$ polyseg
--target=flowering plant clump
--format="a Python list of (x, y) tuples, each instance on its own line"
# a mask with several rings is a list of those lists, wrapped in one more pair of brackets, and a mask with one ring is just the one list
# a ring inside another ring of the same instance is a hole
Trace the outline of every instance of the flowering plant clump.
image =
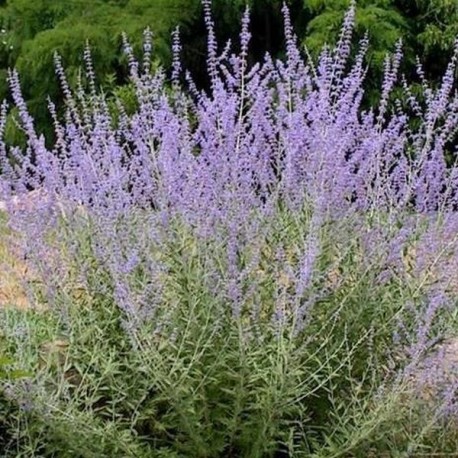
[[(405, 402), (417, 367), (439, 338), (454, 331), (456, 294), (458, 167), (448, 159), (458, 126), (458, 97), (453, 90), (458, 44), (440, 87), (432, 89), (417, 66), (424, 92), (417, 97), (399, 74), (402, 46), (387, 58), (379, 106), (363, 111), (364, 58), (370, 42), (364, 38), (355, 57), (350, 53), (356, 6), (349, 8), (336, 48), (325, 48), (316, 65), (301, 55), (291, 26), (288, 9), (284, 6), (286, 58), (275, 62), (270, 55), (251, 67), (247, 60), (250, 38), (248, 9), (243, 17), (239, 53), (232, 53), (230, 43), (219, 54), (209, 0), (202, 1), (208, 33), (208, 91), (198, 90), (180, 63), (179, 31), (174, 32), (172, 77), (151, 68), (152, 35), (145, 30), (143, 61), (137, 61), (126, 37), (124, 42), (139, 108), (130, 116), (119, 101), (115, 117), (104, 95), (98, 93), (89, 50), (85, 53), (87, 92), (82, 81), (74, 93), (68, 85), (59, 55), (54, 60), (65, 98), (63, 113), (48, 101), (55, 128), (55, 142), (51, 150), (36, 132), (22, 97), (18, 73), (9, 72), (12, 95), (28, 142), (25, 151), (0, 143), (0, 189), (15, 247), (34, 271), (34, 282), (23, 279), (30, 306), (27, 311), (4, 308), (1, 323), (14, 362), (29, 375), (27, 380), (5, 380), (5, 396), (28, 406), (13, 413), (14, 433), (4, 447), (14, 457), (32, 450), (44, 456), (341, 456), (422, 449), (453, 450), (457, 437), (442, 434), (455, 415), (454, 380), (434, 405), (422, 410), (421, 401)], [(7, 103), (2, 104), (0, 131), (6, 129)], [(399, 80), (404, 87), (402, 101), (392, 95)]]

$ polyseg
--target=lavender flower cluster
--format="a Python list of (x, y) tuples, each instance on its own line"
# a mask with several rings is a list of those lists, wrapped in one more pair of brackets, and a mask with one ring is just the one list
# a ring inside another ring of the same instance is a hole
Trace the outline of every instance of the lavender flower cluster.
[[(143, 62), (137, 62), (127, 38), (123, 39), (139, 109), (130, 116), (119, 101), (116, 123), (105, 98), (97, 92), (89, 48), (85, 54), (89, 95), (84, 91), (82, 82), (74, 93), (68, 85), (60, 56), (54, 57), (65, 100), (65, 109), (62, 116), (51, 101), (47, 103), (54, 122), (56, 141), (51, 149), (37, 133), (23, 98), (17, 71), (8, 73), (12, 94), (27, 141), (25, 152), (0, 141), (0, 199), (6, 202), (12, 227), (25, 235), (24, 253), (40, 263), (50, 255), (48, 234), (64, 220), (73, 225), (91, 224), (94, 255), (112, 277), (114, 299), (126, 315), (130, 327), (154, 316), (162, 299), (169, 267), (160, 252), (174, 236), (173, 225), (178, 221), (216, 256), (206, 261), (210, 291), (227, 301), (235, 318), (241, 315), (249, 302), (249, 314), (255, 322), (263, 310), (258, 287), (267, 277), (277, 285), (272, 295), (272, 320), (281, 323), (294, 316), (296, 331), (304, 328), (308, 309), (319, 297), (309, 294), (321, 249), (320, 231), (331, 221), (342, 221), (349, 216), (385, 215), (392, 231), (395, 219), (403, 217), (402, 232), (362, 233), (365, 256), (372, 260), (381, 255), (386, 268), (378, 280), (387, 281), (402, 263), (403, 247), (417, 225), (409, 219), (432, 213), (448, 214), (458, 203), (458, 167), (446, 159), (449, 153), (456, 154), (453, 144), (458, 126), (458, 97), (453, 87), (458, 54), (458, 44), (439, 88), (430, 88), (419, 63), (418, 73), (423, 91), (418, 97), (399, 73), (402, 56), (402, 42), (385, 62), (385, 75), (378, 107), (363, 110), (365, 60), (369, 39), (364, 37), (355, 56), (350, 53), (356, 6), (349, 8), (336, 48), (324, 48), (316, 65), (302, 54), (293, 31), (288, 9), (284, 7), (286, 59), (276, 60), (266, 53), (264, 60), (250, 67), (247, 59), (250, 40), (248, 9), (243, 17), (239, 53), (233, 53), (229, 42), (220, 53), (216, 39), (209, 0), (203, 1), (208, 37), (208, 75), (211, 83), (208, 91), (199, 90), (180, 63), (181, 44), (178, 30), (173, 33), (173, 67), (170, 81), (163, 70), (151, 71), (152, 34), (145, 30)], [(279, 229), (276, 222), (286, 213), (294, 218), (309, 215), (301, 252), (291, 253), (285, 241), (272, 242), (272, 234)], [(32, 188), (39, 193), (32, 205), (19, 205)], [(0, 118), (0, 133), (5, 131), (8, 108), (3, 102)], [(417, 250), (430, 253), (429, 231)], [(394, 98), (393, 91), (398, 83), (404, 87), (402, 100)], [(61, 283), (66, 274), (55, 266), (56, 284)], [(147, 281), (132, 280), (140, 267)], [(421, 275), (421, 262), (413, 268)], [(457, 224), (451, 215), (449, 228)]]

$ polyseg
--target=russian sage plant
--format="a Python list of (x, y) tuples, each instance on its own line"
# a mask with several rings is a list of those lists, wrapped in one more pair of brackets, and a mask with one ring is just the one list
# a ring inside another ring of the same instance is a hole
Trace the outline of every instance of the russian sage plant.
[[(85, 51), (86, 77), (74, 91), (68, 85), (62, 60), (57, 54), (54, 61), (66, 103), (62, 110), (47, 101), (56, 132), (52, 149), (36, 131), (21, 93), (17, 71), (9, 71), (10, 90), (28, 143), (24, 151), (0, 142), (0, 189), (15, 242), (41, 280), (29, 286), (30, 312), (4, 311), (2, 326), (18, 365), (34, 375), (26, 381), (8, 383), (12, 399), (32, 393), (30, 408), (16, 416), (27, 432), (18, 431), (17, 444), (34, 448), (45, 456), (157, 456), (271, 456), (334, 456), (411, 448), (416, 434), (400, 439), (402, 431), (400, 391), (433, 343), (453, 328), (456, 290), (458, 169), (450, 156), (458, 125), (458, 98), (454, 86), (458, 44), (439, 88), (431, 88), (417, 66), (423, 92), (416, 97), (400, 71), (402, 44), (385, 60), (385, 74), (378, 106), (363, 110), (365, 57), (370, 41), (364, 37), (356, 54), (351, 54), (355, 4), (348, 10), (337, 46), (324, 49), (316, 65), (298, 47), (286, 6), (282, 10), (285, 21), (285, 60), (275, 60), (267, 54), (262, 61), (250, 66), (247, 58), (250, 41), (249, 10), (243, 16), (238, 53), (234, 53), (229, 42), (221, 51), (216, 40), (210, 0), (202, 0), (208, 35), (208, 90), (199, 90), (180, 63), (181, 44), (178, 30), (173, 33), (173, 63), (171, 75), (151, 67), (152, 32), (145, 30), (143, 60), (137, 61), (126, 36), (123, 41), (138, 106), (130, 115), (118, 100), (115, 116), (105, 96), (98, 92), (89, 49)], [(24, 320), (37, 330), (24, 341), (11, 333), (12, 328)], [(57, 360), (51, 358), (42, 345), (60, 341)], [(0, 119), (0, 131), (4, 133), (8, 108), (3, 102)], [(402, 100), (395, 97), (395, 88), (404, 87)], [(452, 412), (440, 406), (433, 412)], [(33, 312), (41, 304), (47, 312)], [(428, 436), (423, 428), (419, 442)]]

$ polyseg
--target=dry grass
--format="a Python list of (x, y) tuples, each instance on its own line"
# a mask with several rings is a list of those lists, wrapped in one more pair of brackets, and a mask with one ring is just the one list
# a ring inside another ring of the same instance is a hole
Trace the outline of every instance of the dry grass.
[(6, 228), (4, 218), (0, 223), (0, 307), (11, 306), (21, 308), (25, 308), (31, 305), (24, 289), (24, 281), (30, 274), (30, 269), (26, 262), (20, 259), (15, 252), (14, 248), (11, 243), (10, 234)]
[[(0, 208), (0, 307), (13, 307), (24, 310), (32, 307), (38, 310), (45, 310), (49, 308), (46, 302), (43, 286), (43, 273), (39, 274), (37, 270), (37, 265), (31, 261), (27, 261), (22, 254), (21, 244), (18, 239), (19, 235), (13, 233), (6, 227), (7, 218)], [(76, 301), (83, 300), (90, 301), (87, 291), (78, 279), (71, 260), (67, 257), (65, 247), (52, 239), (52, 233), (50, 243), (41, 259), (52, 272), (54, 276), (59, 274), (61, 291)], [(30, 299), (33, 293), (32, 302)]]

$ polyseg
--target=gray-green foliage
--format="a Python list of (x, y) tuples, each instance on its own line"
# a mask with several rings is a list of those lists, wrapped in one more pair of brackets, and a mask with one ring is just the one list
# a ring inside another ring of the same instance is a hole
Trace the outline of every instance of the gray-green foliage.
[[(159, 249), (152, 240), (147, 259), (161, 257), (167, 272), (156, 319), (164, 324), (159, 330), (150, 322), (130, 333), (122, 326), (123, 314), (117, 306), (110, 276), (94, 256), (90, 221), (76, 225), (77, 219), (61, 223), (77, 250), (69, 265), (67, 282), (51, 300), (54, 308), (44, 313), (2, 310), (0, 323), (8, 338), (6, 348), (16, 363), (30, 371), (31, 390), (21, 391), (32, 398), (32, 411), (13, 410), (6, 423), (17, 439), (5, 452), (5, 456), (120, 457), (271, 457), (278, 453), (296, 457), (365, 456), (391, 453), (397, 457), (417, 441), (430, 447), (430, 451), (443, 451), (457, 445), (454, 436), (431, 430), (420, 441), (417, 436), (429, 418), (409, 414), (411, 408), (399, 399), (404, 391), (390, 392), (388, 361), (395, 354), (391, 338), (410, 291), (400, 279), (385, 284), (376, 281), (382, 267), (377, 258), (365, 259), (359, 236), (347, 239), (354, 231), (353, 220), (330, 223), (320, 234), (323, 246), (310, 294), (323, 296), (310, 311), (309, 323), (302, 333), (296, 334), (289, 325), (279, 328), (271, 318), (278, 288), (273, 246), (285, 245), (292, 264), (296, 262), (308, 229), (308, 211), (299, 217), (279, 210), (263, 242), (260, 267), (247, 281), (257, 285), (256, 294), (248, 301), (261, 299), (258, 319), (252, 320), (248, 311), (235, 319), (224, 301), (215, 298), (207, 283), (211, 268), (224, 269), (225, 243), (201, 240), (178, 220), (167, 230), (168, 242)], [(142, 213), (120, 222), (119, 230), (139, 234), (145, 226)], [(41, 349), (63, 339), (69, 344), (61, 359)], [(131, 287), (143, 289), (148, 281), (140, 268), (133, 273)], [(86, 278), (85, 291), (75, 291), (74, 274), (84, 268)], [(251, 262), (248, 252), (240, 262)], [(26, 329), (26, 333), (10, 332), (15, 329)]]

